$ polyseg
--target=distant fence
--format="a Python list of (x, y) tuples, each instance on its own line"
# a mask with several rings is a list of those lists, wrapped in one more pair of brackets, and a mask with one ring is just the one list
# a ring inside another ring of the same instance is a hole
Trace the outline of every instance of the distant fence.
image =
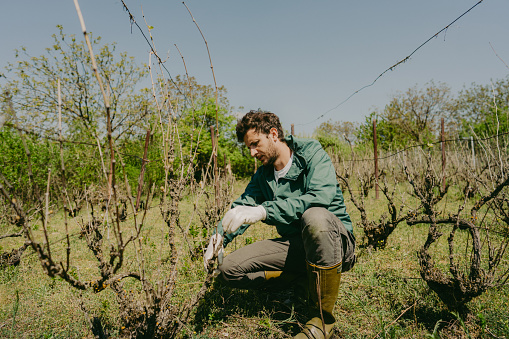
[[(438, 141), (422, 144), (411, 145), (384, 155), (380, 155), (380, 151), (378, 148), (376, 135), (377, 135), (376, 122), (373, 118), (373, 157), (358, 159), (342, 159), (342, 162), (372, 162), (375, 167), (375, 175), (378, 175), (379, 161), (394, 157), (411, 149), (420, 148), (429, 148), (440, 144), (442, 156), (442, 170), (447, 162), (445, 148), (447, 143), (462, 141), (467, 141), (471, 150), (471, 159), (473, 168), (477, 165), (475, 152), (476, 147), (475, 144), (492, 139), (504, 136), (509, 134), (509, 132), (504, 132), (480, 138), (472, 136), (468, 138), (463, 138), (445, 139), (445, 134), (443, 120), (441, 126), (441, 132)], [(82, 141), (72, 141), (57, 137), (45, 136), (35, 132), (10, 124), (3, 125), (5, 126), (16, 129), (27, 134), (35, 136), (39, 139), (43, 139), (51, 142), (67, 144), (74, 144), (93, 147), (97, 147), (97, 143)], [(146, 158), (146, 154), (130, 154), (128, 148), (118, 147), (120, 155), (139, 159), (141, 166), (151, 163), (163, 160), (163, 157), (151, 159)], [(212, 135), (211, 141), (214, 149), (213, 155), (217, 157), (218, 138), (216, 137), (214, 128), (211, 126), (210, 130)], [(147, 135), (145, 139), (145, 145), (144, 150), (148, 145), (148, 136), (151, 131), (147, 131)], [(291, 124), (291, 134), (295, 136), (294, 124)]]

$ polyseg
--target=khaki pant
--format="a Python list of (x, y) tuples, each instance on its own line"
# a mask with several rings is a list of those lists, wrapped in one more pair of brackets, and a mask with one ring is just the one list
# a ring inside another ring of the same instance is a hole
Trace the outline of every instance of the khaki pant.
[(336, 266), (337, 264), (342, 263), (339, 267), (344, 271), (350, 270), (355, 261), (355, 237), (345, 227), (339, 219), (325, 208), (314, 207), (307, 210), (302, 216), (300, 233), (287, 237), (260, 241), (238, 249), (224, 258), (223, 263), (219, 268), (221, 272), (220, 277), (228, 286), (245, 289), (262, 288), (266, 284), (265, 271), (282, 271), (287, 274), (305, 279), (306, 275), (306, 268), (305, 261), (324, 268)]

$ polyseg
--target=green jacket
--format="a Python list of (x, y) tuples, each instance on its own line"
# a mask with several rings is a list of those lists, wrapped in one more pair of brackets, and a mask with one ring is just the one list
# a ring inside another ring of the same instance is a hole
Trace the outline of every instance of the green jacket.
[[(344, 199), (336, 177), (335, 169), (328, 155), (323, 149), (318, 141), (311, 139), (301, 139), (290, 136), (285, 139), (287, 144), (293, 151), (293, 162), (287, 174), (276, 183), (273, 165), (261, 166), (253, 176), (244, 193), (232, 204), (231, 208), (241, 205), (250, 206), (262, 205), (266, 211), (265, 223), (276, 226), (278, 233), (282, 236), (289, 236), (300, 232), (300, 218), (309, 207), (324, 207), (337, 216), (349, 231), (353, 234), (352, 222), (344, 204)], [(250, 225), (244, 224), (234, 233), (225, 235), (224, 245), (226, 246), (236, 236), (244, 233)], [(223, 233), (221, 221), (218, 226), (218, 232)]]

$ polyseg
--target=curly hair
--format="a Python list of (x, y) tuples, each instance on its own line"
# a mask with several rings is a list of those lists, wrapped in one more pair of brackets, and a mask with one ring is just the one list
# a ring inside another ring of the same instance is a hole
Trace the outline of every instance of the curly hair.
[(237, 138), (239, 142), (243, 142), (245, 134), (250, 130), (253, 129), (258, 133), (269, 134), (272, 128), (276, 128), (278, 135), (278, 140), (284, 141), (284, 133), (278, 116), (273, 113), (269, 112), (251, 110), (251, 111), (247, 113), (237, 122), (236, 131)]

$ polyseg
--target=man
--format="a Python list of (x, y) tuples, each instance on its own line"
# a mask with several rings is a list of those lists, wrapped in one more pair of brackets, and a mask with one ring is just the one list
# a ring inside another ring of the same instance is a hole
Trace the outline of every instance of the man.
[(219, 277), (226, 284), (232, 287), (247, 289), (271, 286), (276, 282), (295, 283), (304, 280), (307, 286), (311, 318), (295, 338), (329, 338), (335, 319), (332, 313), (338, 292), (341, 273), (353, 267), (355, 242), (351, 220), (346, 210), (341, 190), (337, 181), (334, 167), (329, 157), (317, 141), (310, 139), (299, 139), (292, 136), (285, 138), (279, 119), (275, 114), (251, 111), (238, 121), (236, 131), (238, 140), (243, 141), (250, 150), (251, 156), (255, 157), (263, 164), (252, 178), (245, 191), (232, 205), (219, 224), (217, 233), (212, 236), (204, 258), (206, 267), (210, 264), (209, 260), (236, 236), (242, 234), (250, 225), (262, 220), (267, 224), (276, 226), (281, 238), (260, 241), (241, 248), (227, 256), (219, 267)]

